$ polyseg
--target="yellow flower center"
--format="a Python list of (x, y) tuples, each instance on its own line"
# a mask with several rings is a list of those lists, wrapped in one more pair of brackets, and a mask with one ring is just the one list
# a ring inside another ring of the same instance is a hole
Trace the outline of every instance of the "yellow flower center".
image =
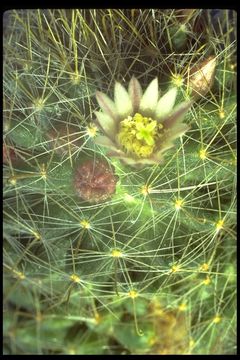
[(127, 153), (133, 154), (140, 158), (145, 158), (150, 156), (154, 150), (156, 145), (156, 142), (162, 134), (163, 125), (149, 117), (145, 117), (138, 113), (133, 116), (129, 116), (125, 119), (120, 122), (120, 126), (118, 136), (118, 140), (122, 146), (123, 146)]

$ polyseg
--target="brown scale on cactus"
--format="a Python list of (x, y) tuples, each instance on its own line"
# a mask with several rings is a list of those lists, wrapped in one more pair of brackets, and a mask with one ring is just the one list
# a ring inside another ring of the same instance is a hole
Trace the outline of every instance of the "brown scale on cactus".
[(75, 189), (78, 194), (82, 199), (92, 203), (96, 203), (107, 200), (109, 198), (115, 193), (116, 185), (118, 178), (114, 173), (113, 168), (104, 161), (102, 160), (91, 159), (86, 161), (78, 167), (75, 174), (74, 183)]

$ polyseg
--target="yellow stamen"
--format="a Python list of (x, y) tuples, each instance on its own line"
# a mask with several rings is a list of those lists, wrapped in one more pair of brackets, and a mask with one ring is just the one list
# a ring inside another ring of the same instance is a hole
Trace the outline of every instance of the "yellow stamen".
[(150, 156), (154, 150), (156, 145), (156, 142), (162, 134), (163, 125), (157, 123), (157, 121), (149, 117), (144, 117), (140, 114), (136, 113), (133, 117), (129, 116), (125, 119), (120, 122), (120, 130), (118, 135), (118, 139), (122, 146), (123, 146), (127, 153), (133, 154), (140, 158), (146, 158)]

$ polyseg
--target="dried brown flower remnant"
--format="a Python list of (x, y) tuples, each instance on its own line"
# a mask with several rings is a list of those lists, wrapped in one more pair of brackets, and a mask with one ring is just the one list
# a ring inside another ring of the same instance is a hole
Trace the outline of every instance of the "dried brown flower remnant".
[(75, 174), (74, 183), (75, 189), (82, 199), (88, 201), (92, 203), (96, 203), (107, 200), (111, 195), (115, 193), (116, 185), (118, 178), (114, 173), (113, 168), (106, 162), (102, 160), (91, 159), (86, 161), (78, 167)]
[(194, 95), (194, 97), (203, 96), (209, 91), (213, 83), (214, 79), (216, 64), (216, 57), (212, 56), (211, 56), (205, 60), (198, 65), (194, 66), (190, 71), (189, 86), (192, 91), (192, 95)]

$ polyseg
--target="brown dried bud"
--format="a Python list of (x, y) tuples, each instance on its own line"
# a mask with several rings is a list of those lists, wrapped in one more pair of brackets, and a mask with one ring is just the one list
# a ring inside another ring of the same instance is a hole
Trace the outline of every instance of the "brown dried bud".
[(189, 86), (193, 96), (195, 97), (204, 96), (210, 89), (213, 83), (214, 79), (216, 64), (216, 57), (212, 56), (209, 57), (209, 58), (202, 62), (198, 65), (194, 66), (190, 71), (189, 82)]
[(112, 167), (106, 162), (102, 160), (91, 159), (86, 161), (78, 167), (75, 174), (74, 183), (75, 189), (82, 199), (92, 203), (97, 203), (101, 201), (104, 201), (110, 197), (114, 193), (116, 188), (116, 184), (118, 180), (118, 177), (114, 175), (114, 171)]

